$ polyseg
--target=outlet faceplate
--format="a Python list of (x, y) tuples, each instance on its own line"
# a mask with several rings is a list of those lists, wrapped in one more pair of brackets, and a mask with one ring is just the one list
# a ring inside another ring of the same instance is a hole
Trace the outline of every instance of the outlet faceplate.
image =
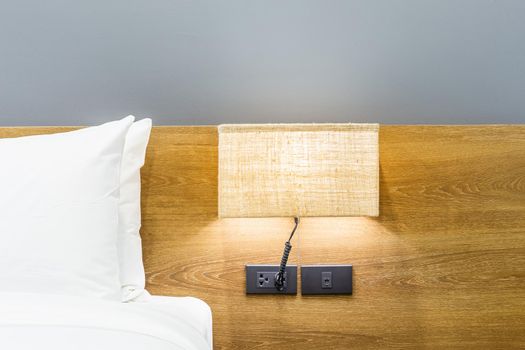
[(314, 294), (352, 294), (352, 265), (307, 265), (301, 267), (301, 291), (303, 295)]
[(297, 265), (287, 265), (285, 272), (285, 283), (283, 291), (278, 291), (275, 287), (275, 275), (279, 269), (279, 265), (246, 265), (246, 294), (297, 294)]

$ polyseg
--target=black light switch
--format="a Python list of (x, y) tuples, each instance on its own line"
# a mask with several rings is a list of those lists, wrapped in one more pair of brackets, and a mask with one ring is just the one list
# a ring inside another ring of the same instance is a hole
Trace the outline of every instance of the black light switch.
[(307, 265), (301, 267), (301, 286), (302, 294), (306, 295), (311, 294), (352, 294), (352, 265)]

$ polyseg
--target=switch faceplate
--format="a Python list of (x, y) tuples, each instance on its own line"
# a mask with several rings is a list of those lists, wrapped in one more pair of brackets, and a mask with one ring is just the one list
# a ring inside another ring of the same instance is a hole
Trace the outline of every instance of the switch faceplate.
[(301, 267), (301, 289), (303, 295), (314, 294), (352, 294), (352, 265), (307, 265)]

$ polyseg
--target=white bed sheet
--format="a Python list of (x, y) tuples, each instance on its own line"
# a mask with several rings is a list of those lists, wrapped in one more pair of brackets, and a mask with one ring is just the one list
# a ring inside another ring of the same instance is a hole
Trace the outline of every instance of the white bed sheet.
[(121, 303), (91, 298), (79, 297), (14, 293), (0, 293), (0, 349), (24, 350), (29, 349), (54, 350), (77, 349), (82, 350), (86, 349), (167, 350), (212, 350), (212, 329), (211, 312), (207, 304), (197, 298), (183, 297), (151, 297), (147, 302)]

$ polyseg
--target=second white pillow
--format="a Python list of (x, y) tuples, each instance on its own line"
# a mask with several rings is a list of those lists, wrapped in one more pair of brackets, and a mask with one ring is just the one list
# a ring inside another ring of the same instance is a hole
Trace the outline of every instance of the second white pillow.
[(124, 148), (121, 170), (120, 185), (119, 221), (118, 247), (120, 272), (120, 279), (122, 291), (122, 301), (129, 301), (148, 294), (145, 290), (145, 274), (142, 256), (142, 246), (139, 232), (141, 225), (141, 183), (140, 170), (144, 163), (146, 150), (149, 139), (152, 123), (150, 118), (133, 123), (128, 132)]

